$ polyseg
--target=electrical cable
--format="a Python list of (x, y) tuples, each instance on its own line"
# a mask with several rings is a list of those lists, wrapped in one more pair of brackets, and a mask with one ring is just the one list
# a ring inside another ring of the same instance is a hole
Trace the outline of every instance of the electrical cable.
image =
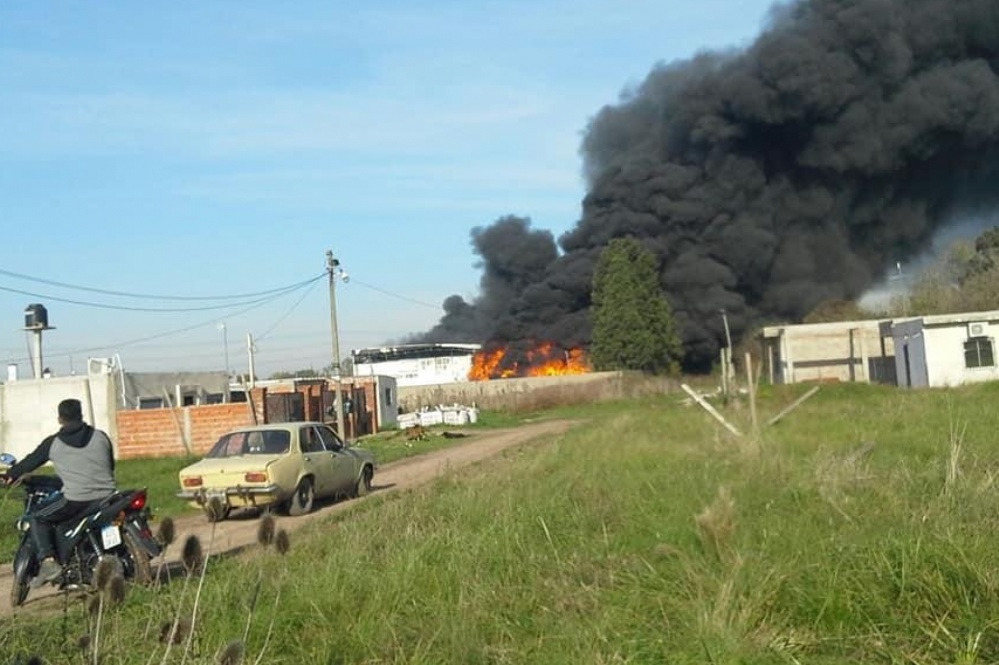
[(180, 296), (134, 293), (110, 290), (76, 285), (23, 274), (11, 271), (0, 269), (0, 274), (24, 280), (88, 292), (124, 297), (158, 300), (238, 300), (265, 296), (306, 285), (321, 277), (325, 276), (325, 272), (319, 275), (294, 284), (258, 292), (213, 296)]
[(260, 341), (264, 339), (299, 306), (312, 291), (318, 283), (316, 279), (295, 303), (262, 334), (254, 338), (254, 341)]
[[(205, 326), (214, 324), (218, 321), (218, 317), (214, 317), (208, 320), (195, 324), (154, 334), (139, 338), (93, 347), (75, 349), (50, 355), (47, 357), (69, 357), (73, 355), (123, 347), (191, 331)], [(226, 317), (236, 317), (263, 306), (289, 293), (281, 292), (262, 300), (225, 314)], [(325, 275), (320, 275), (311, 281), (317, 281)], [(22, 358), (15, 361), (22, 362), (30, 359)]]
[(351, 282), (378, 292), (391, 297), (432, 308), (439, 311), (442, 307), (439, 305), (435, 305), (416, 299), (400, 295), (358, 280), (352, 276), (351, 278)]
[[(0, 286), (0, 290), (47, 300), (82, 306), (121, 311), (153, 312), (176, 313), (206, 311), (223, 309), (235, 306), (250, 305), (265, 302), (274, 297), (274, 294), (243, 302), (181, 308), (169, 307), (161, 308), (115, 305), (63, 298), (46, 294), (42, 294)], [(324, 276), (320, 275), (306, 282), (291, 286), (276, 292), (278, 296), (295, 290), (318, 280)]]

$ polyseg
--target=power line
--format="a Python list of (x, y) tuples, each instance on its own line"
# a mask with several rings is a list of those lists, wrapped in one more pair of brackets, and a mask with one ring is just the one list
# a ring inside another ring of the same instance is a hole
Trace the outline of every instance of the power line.
[(312, 291), (319, 281), (317, 278), (311, 285), (293, 305), (281, 316), (262, 334), (256, 337), (256, 341), (260, 341), (264, 339), (282, 322), (299, 306)]
[(391, 297), (432, 308), (439, 311), (442, 307), (439, 305), (435, 305), (416, 299), (405, 296), (368, 284), (356, 279), (352, 275), (351, 282), (370, 289)]
[[(48, 357), (69, 357), (74, 355), (124, 347), (191, 331), (209, 325), (213, 325), (218, 321), (218, 317), (214, 317), (208, 320), (195, 324), (142, 337), (95, 347), (79, 348), (54, 354), (49, 354)], [(291, 292), (285, 291), (253, 303), (225, 314), (224, 316), (233, 318), (263, 306)], [(15, 362), (22, 362), (31, 358), (18, 358)], [(321, 275), (310, 281), (316, 281), (325, 275)]]
[(237, 303), (228, 303), (196, 307), (174, 308), (158, 308), (116, 305), (63, 298), (46, 294), (42, 294), (0, 286), (0, 290), (46, 300), (61, 302), (74, 305), (121, 311), (154, 312), (176, 313), (206, 311), (223, 309), (235, 306), (250, 305), (266, 302), (273, 298), (298, 289), (305, 285), (315, 282), (324, 275), (320, 275), (307, 281), (270, 293), (275, 295), (264, 296), (256, 299)]
[[(325, 275), (325, 273), (294, 284), (258, 292), (212, 296), (184, 296), (134, 293), (89, 287), (72, 284), (0, 269), (0, 275), (76, 290), (115, 296), (157, 300), (176, 300), (180, 301), (213, 300), (238, 300), (265, 296), (294, 289), (308, 284)], [(24, 292), (14, 291), (20, 293)]]

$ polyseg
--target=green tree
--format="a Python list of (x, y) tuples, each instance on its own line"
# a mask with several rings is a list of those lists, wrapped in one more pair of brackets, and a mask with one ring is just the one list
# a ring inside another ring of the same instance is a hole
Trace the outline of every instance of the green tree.
[(595, 270), (593, 282), (591, 316), (593, 327), (593, 338), (590, 352), (592, 365), (598, 370), (628, 369), (657, 373), (670, 373), (676, 371), (683, 354), (683, 348), (673, 320), (672, 311), (660, 285), (654, 256), (634, 238), (613, 239), (602, 253)]

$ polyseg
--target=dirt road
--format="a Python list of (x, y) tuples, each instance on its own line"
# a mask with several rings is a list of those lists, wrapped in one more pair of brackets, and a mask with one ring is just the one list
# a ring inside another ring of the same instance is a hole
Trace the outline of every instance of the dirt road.
[[(449, 448), (394, 462), (381, 467), (375, 472), (373, 496), (408, 489), (428, 482), (450, 470), (470, 465), (488, 458), (502, 451), (537, 439), (548, 440), (568, 430), (573, 424), (569, 421), (550, 421), (524, 425), (514, 428), (471, 433), (465, 442)], [(258, 520), (256, 514), (241, 512), (227, 520), (211, 526), (200, 513), (175, 519), (176, 542), (167, 552), (164, 561), (165, 566), (177, 565), (182, 545), (189, 535), (196, 535), (204, 546), (211, 541), (211, 554), (237, 554), (239, 550), (256, 543)], [(32, 590), (25, 604), (17, 612), (41, 612), (62, 607), (63, 595), (49, 587), (42, 590)], [(353, 505), (364, 498), (320, 505), (315, 512), (303, 517), (278, 517), (276, 526), (290, 531), (316, 518)], [(13, 613), (8, 601), (11, 592), (12, 574), (8, 563), (0, 572), (0, 618)]]

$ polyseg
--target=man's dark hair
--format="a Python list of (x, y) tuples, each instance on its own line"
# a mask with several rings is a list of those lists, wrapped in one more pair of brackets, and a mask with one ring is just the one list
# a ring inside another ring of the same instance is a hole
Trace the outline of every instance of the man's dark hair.
[(81, 402), (76, 399), (65, 399), (58, 404), (58, 414), (59, 418), (65, 421), (78, 421), (82, 420), (82, 411)]

